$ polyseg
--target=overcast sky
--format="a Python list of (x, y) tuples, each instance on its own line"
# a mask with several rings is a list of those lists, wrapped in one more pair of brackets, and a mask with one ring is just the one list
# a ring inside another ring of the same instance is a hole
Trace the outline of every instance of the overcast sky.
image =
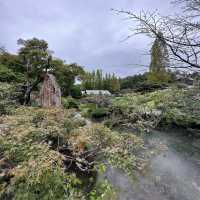
[(49, 44), (49, 48), (54, 51), (54, 56), (62, 59), (69, 63), (75, 62), (85, 67), (85, 69), (90, 70), (97, 68), (101, 68), (105, 72), (113, 72), (120, 76), (132, 75), (144, 71), (144, 69), (134, 64), (149, 64), (149, 56), (144, 55), (151, 47), (149, 38), (142, 36), (135, 37), (123, 42), (121, 41), (130, 33), (129, 29), (132, 23), (125, 20), (123, 16), (116, 15), (110, 8), (128, 10), (138, 12), (141, 10), (153, 10), (158, 9), (159, 14), (169, 14), (175, 10), (168, 0), (42, 0), (38, 1), (34, 0), (0, 0), (0, 45), (5, 47), (9, 51), (15, 53), (18, 48), (16, 43), (19, 38), (27, 39), (35, 37), (46, 40)]

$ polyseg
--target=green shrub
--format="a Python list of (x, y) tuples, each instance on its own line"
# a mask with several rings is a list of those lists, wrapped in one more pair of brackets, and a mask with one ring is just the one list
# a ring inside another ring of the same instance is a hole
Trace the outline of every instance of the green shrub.
[(7, 114), (7, 105), (6, 105), (1, 102), (0, 105), (0, 116), (3, 115)]
[(108, 109), (104, 108), (97, 108), (91, 112), (91, 117), (95, 119), (97, 119), (105, 117), (109, 114)]
[(81, 104), (79, 108), (80, 108), (81, 112), (81, 114), (83, 117), (90, 118), (91, 116), (91, 112), (96, 109), (97, 105), (96, 107), (96, 104), (92, 103), (88, 103), (86, 104)]
[[(91, 124), (91, 126), (79, 127), (82, 123), (81, 116), (74, 112), (74, 110), (65, 110), (54, 108), (48, 109), (20, 106), (11, 116), (1, 117), (2, 123), (11, 127), (5, 134), (0, 134), (0, 150), (3, 160), (10, 165), (5, 169), (11, 174), (10, 181), (0, 180), (0, 200), (9, 199), (20, 200), (24, 199), (31, 200), (62, 200), (67, 199), (71, 200), (80, 199), (84, 200), (88, 199), (92, 200), (97, 199), (112, 199), (114, 192), (112, 187), (107, 181), (94, 186), (90, 192), (85, 192), (89, 184), (92, 184), (96, 176), (96, 171), (104, 173), (106, 169), (105, 160), (114, 167), (124, 170), (127, 174), (134, 173), (136, 165), (142, 159), (136, 156), (143, 147), (143, 141), (133, 134), (119, 134), (101, 125)], [(84, 167), (89, 163), (88, 167), (93, 171), (91, 177), (87, 171), (79, 173), (78, 168)], [(74, 160), (72, 164), (73, 168), (69, 168), (68, 158), (72, 157)], [(88, 152), (95, 152), (94, 156), (88, 158)], [(4, 163), (0, 162), (0, 174), (3, 167)], [(86, 155), (86, 159), (81, 158), (82, 155)], [(65, 133), (70, 131), (70, 135)]]
[(86, 124), (85, 120), (80, 118), (80, 119), (73, 118), (73, 120), (69, 119), (66, 119), (64, 122), (64, 131), (65, 133), (69, 133), (73, 130), (77, 128), (85, 126)]
[(23, 74), (15, 72), (7, 67), (3, 65), (0, 65), (0, 82), (21, 82), (25, 79), (24, 78)]
[(74, 124), (71, 120), (67, 119), (66, 119), (64, 123), (64, 129), (66, 133), (70, 133), (74, 128)]
[(16, 107), (18, 99), (18, 94), (15, 87), (14, 86), (14, 85), (3, 82), (0, 82), (0, 115), (6, 115), (11, 113)]
[(97, 185), (97, 187), (92, 190), (89, 194), (89, 200), (105, 200), (116, 199), (117, 197), (117, 196), (116, 192), (111, 184), (106, 180), (106, 181), (99, 182)]
[(63, 98), (62, 100), (62, 104), (65, 109), (75, 108), (79, 108), (79, 102), (76, 100), (72, 98), (68, 97), (69, 98)]
[(78, 85), (74, 86), (71, 88), (71, 95), (73, 98), (77, 98), (78, 99), (82, 97), (81, 89), (80, 86), (76, 86)]
[(68, 99), (69, 107), (70, 108), (79, 108), (79, 102), (72, 98), (70, 98)]
[(3, 115), (8, 115), (12, 113), (12, 111), (17, 107), (15, 105), (8, 101), (0, 101), (0, 116)]

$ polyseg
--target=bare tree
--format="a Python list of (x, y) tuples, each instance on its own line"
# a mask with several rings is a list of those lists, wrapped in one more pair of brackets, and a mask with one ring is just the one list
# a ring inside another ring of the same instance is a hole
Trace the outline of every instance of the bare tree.
[[(200, 71), (200, 57), (199, 59), (200, 51), (200, 0), (176, 0), (171, 3), (176, 5), (180, 5), (184, 15), (180, 16), (177, 14), (173, 16), (160, 16), (157, 11), (153, 12), (148, 12), (142, 11), (138, 14), (130, 11), (119, 10), (115, 10), (117, 13), (126, 15), (127, 19), (131, 20), (136, 24), (136, 28), (134, 28), (133, 33), (126, 38), (129, 38), (137, 34), (145, 34), (150, 37), (154, 38), (158, 38), (164, 42), (170, 51), (170, 59), (174, 61), (176, 64), (169, 66), (172, 68), (179, 68), (188, 69), (194, 71)], [(160, 37), (160, 33), (161, 31), (164, 37)]]

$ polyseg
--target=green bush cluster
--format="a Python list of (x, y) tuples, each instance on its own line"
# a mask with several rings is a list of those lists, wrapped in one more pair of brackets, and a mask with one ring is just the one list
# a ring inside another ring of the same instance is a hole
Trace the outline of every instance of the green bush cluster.
[(17, 107), (18, 101), (18, 95), (19, 95), (17, 91), (16, 92), (16, 87), (14, 85), (2, 82), (0, 82), (0, 115), (2, 115), (11, 114), (13, 110)]
[[(50, 109), (45, 109), (33, 107), (23, 107), (21, 106), (14, 111), (12, 115), (0, 117), (1, 123), (11, 128), (6, 132), (0, 135), (0, 149), (2, 161), (0, 163), (0, 172), (3, 177), (0, 181), (0, 200), (8, 199), (9, 200), (17, 200), (28, 199), (33, 200), (37, 199), (44, 200), (48, 199), (52, 200), (56, 199), (60, 200), (67, 199), (76, 200), (74, 199), (107, 200), (114, 196), (114, 192), (112, 186), (106, 182), (100, 183), (93, 187), (87, 194), (85, 190), (88, 186), (87, 181), (90, 181), (88, 172), (81, 172), (84, 176), (84, 180), (79, 174), (78, 167), (82, 164), (82, 168), (90, 160), (84, 159), (81, 157), (89, 152), (94, 155), (91, 159), (93, 163), (91, 170), (94, 171), (98, 170), (102, 172), (106, 170), (104, 163), (106, 159), (112, 165), (121, 169), (130, 174), (134, 173), (136, 164), (140, 159), (136, 155), (143, 147), (143, 141), (133, 134), (120, 134), (109, 129), (101, 125), (84, 126), (76, 120), (74, 110)], [(69, 169), (70, 165), (66, 163), (66, 159), (70, 157), (74, 157), (73, 168)]]
[[(2, 169), (4, 179), (0, 179), (0, 200), (9, 199), (18, 199), (16, 200), (28, 199), (32, 200), (39, 199), (43, 200), (48, 199), (78, 199), (82, 196), (81, 183), (75, 174), (64, 172), (63, 157), (56, 149), (68, 141), (64, 138), (69, 136), (68, 135), (64, 127), (64, 120), (70, 118), (71, 114), (66, 112), (62, 118), (58, 117), (63, 115), (61, 110), (47, 110), (38, 108), (19, 107), (12, 115), (0, 118), (1, 122), (10, 128), (8, 132), (0, 135), (0, 144), (1, 158), (3, 157), (3, 163), (0, 163), (0, 169)], [(8, 177), (9, 183), (4, 182), (6, 177)], [(7, 168), (2, 168), (2, 166), (10, 166)]]
[(85, 104), (81, 104), (80, 107), (79, 106), (82, 116), (83, 116), (87, 118), (90, 118), (91, 116), (91, 112), (96, 109), (97, 105), (94, 103), (83, 103)]
[(79, 127), (82, 127), (86, 125), (86, 123), (84, 119), (74, 119), (74, 117), (72, 121), (72, 119), (65, 119), (64, 124), (64, 131), (65, 129), (66, 133), (69, 133), (73, 130)]
[(109, 112), (107, 108), (98, 108), (94, 109), (91, 113), (91, 117), (94, 119), (100, 119), (104, 117), (108, 116)]
[(84, 104), (81, 104), (80, 107), (81, 112), (84, 117), (95, 119), (101, 119), (109, 115), (109, 109), (105, 107), (99, 107), (94, 103), (88, 103)]
[(76, 85), (75, 85), (71, 88), (71, 92), (70, 93), (72, 97), (76, 99), (80, 99), (82, 97), (81, 88), (80, 86)]
[(14, 82), (20, 82), (24, 81), (24, 75), (18, 72), (15, 72), (6, 66), (1, 64), (0, 65), (0, 82), (9, 82), (7, 83)]
[[(155, 127), (161, 124), (170, 125), (175, 124), (182, 127), (199, 127), (200, 123), (200, 113), (199, 111), (200, 101), (198, 98), (198, 88), (193, 87), (189, 89), (187, 88), (183, 89), (177, 88), (171, 88), (167, 89), (139, 95), (134, 93), (125, 95), (122, 97), (117, 97), (112, 100), (111, 112), (114, 119), (109, 120), (108, 125), (113, 126), (109, 123), (124, 124), (134, 124), (135, 127), (141, 126), (143, 130), (146, 126), (146, 128)], [(118, 121), (116, 120), (118, 117)]]
[(174, 97), (174, 101), (168, 102), (167, 107), (165, 110), (163, 117), (163, 124), (174, 124), (181, 127), (188, 128), (195, 128), (199, 129), (200, 127), (200, 109), (199, 111), (200, 105), (200, 100), (198, 96), (199, 92), (198, 93), (199, 89), (197, 88), (193, 88), (191, 89), (184, 89), (177, 91), (176, 90), (176, 95)]
[(79, 108), (79, 104), (78, 100), (77, 100), (73, 98), (70, 97), (66, 98), (62, 98), (62, 104), (65, 109), (78, 108)]

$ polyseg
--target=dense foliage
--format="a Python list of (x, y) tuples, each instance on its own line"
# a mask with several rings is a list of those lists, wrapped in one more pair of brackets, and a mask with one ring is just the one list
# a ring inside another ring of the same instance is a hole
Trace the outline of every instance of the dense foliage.
[[(79, 92), (75, 89), (74, 91), (74, 88), (75, 78), (83, 76), (85, 72), (84, 71), (82, 67), (75, 63), (69, 64), (65, 64), (64, 61), (57, 59), (53, 59), (51, 62), (52, 67), (53, 65), (52, 72), (55, 76), (61, 88), (62, 94), (63, 96), (67, 96), (71, 94), (71, 92), (73, 96), (74, 93), (73, 92)], [(77, 96), (80, 96), (80, 92), (79, 95)]]
[(14, 82), (22, 82), (24, 81), (24, 77), (22, 73), (16, 72), (15, 73), (12, 69), (5, 65), (0, 64), (0, 82), (9, 82), (7, 83)]
[(140, 95), (134, 93), (125, 95), (122, 97), (117, 97), (112, 100), (112, 104), (111, 109), (113, 118), (109, 119), (109, 122), (113, 125), (126, 124), (130, 126), (144, 130), (146, 128), (154, 128), (161, 124), (170, 125), (175, 125), (180, 127), (189, 128), (199, 128), (200, 124), (200, 112), (199, 108), (200, 104), (199, 93), (199, 87), (194, 87), (191, 89), (184, 89), (172, 88), (168, 89)]
[(91, 113), (91, 117), (95, 119), (100, 119), (104, 117), (108, 116), (109, 112), (108, 109), (104, 108), (95, 108)]
[(146, 73), (144, 74), (140, 74), (132, 76), (130, 76), (120, 79), (121, 90), (122, 89), (135, 89), (139, 87), (147, 81), (147, 75)]
[(75, 85), (71, 88), (70, 93), (73, 98), (80, 99), (82, 97), (81, 86), (79, 85)]
[(107, 90), (111, 92), (118, 92), (120, 89), (120, 83), (118, 78), (113, 74), (105, 74), (105, 76), (103, 75), (102, 70), (98, 70), (97, 68), (97, 70), (92, 72), (92, 73), (89, 72), (85, 74), (82, 84), (82, 89), (85, 90)]
[(33, 78), (34, 79), (37, 79), (39, 75), (40, 76), (43, 71), (48, 69), (49, 68), (48, 64), (47, 60), (48, 61), (50, 54), (48, 47), (48, 43), (46, 41), (35, 38), (31, 39), (25, 40), (19, 38), (18, 42), (19, 47), (20, 46), (18, 55), (21, 63), (24, 68), (25, 75), (27, 79), (27, 82), (31, 82)]
[[(106, 169), (106, 165), (111, 165), (121, 169), (130, 175), (134, 175), (135, 171), (142, 166), (143, 160), (139, 153), (143, 148), (143, 141), (135, 135), (126, 133), (122, 134), (112, 131), (102, 125), (94, 124), (87, 126), (83, 119), (77, 117), (77, 111), (73, 109), (45, 109), (34, 107), (27, 107), (20, 106), (12, 108), (12, 113), (1, 113), (0, 120), (0, 199), (19, 199), (17, 200), (28, 199), (32, 200), (39, 199), (92, 199), (114, 199), (115, 193), (111, 185), (106, 181), (98, 182), (94, 186), (96, 172), (103, 173)], [(5, 85), (5, 88), (11, 87)]]
[(30, 104), (30, 96), (33, 90), (37, 90), (38, 85), (42, 82), (44, 75), (47, 71), (51, 71), (56, 77), (61, 89), (64, 96), (70, 95), (71, 91), (76, 93), (77, 95), (77, 91), (78, 90), (74, 89), (75, 78), (83, 76), (84, 72), (83, 68), (75, 63), (71, 64), (67, 64), (63, 61), (57, 58), (52, 58), (52, 51), (49, 50), (47, 42), (36, 38), (32, 38), (27, 40), (19, 39), (18, 44), (20, 47), (17, 55), (9, 53), (4, 50), (0, 51), (0, 82), (20, 82), (23, 86), (22, 94), (24, 97), (23, 104)]
[(15, 84), (7, 84), (9, 83), (0, 82), (0, 115), (12, 113), (15, 108), (19, 103), (18, 100), (20, 97), (20, 93), (17, 89)]

